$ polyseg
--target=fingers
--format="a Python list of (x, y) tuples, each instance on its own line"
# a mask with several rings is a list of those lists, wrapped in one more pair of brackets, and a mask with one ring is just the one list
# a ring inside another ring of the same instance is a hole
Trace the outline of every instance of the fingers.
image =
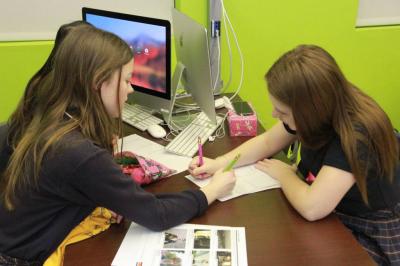
[(223, 172), (220, 168), (214, 175), (210, 181), (206, 186), (202, 187), (203, 192), (205, 193), (208, 201), (210, 203), (216, 199), (228, 195), (233, 189), (235, 185), (236, 179), (236, 177), (233, 171)]
[(200, 180), (209, 178), (211, 175), (209, 174), (203, 173), (205, 174), (200, 174), (196, 176), (193, 176), (197, 179), (201, 179)]
[(108, 211), (110, 211), (112, 220), (116, 221), (115, 222), (115, 223), (120, 224), (123, 218), (124, 217), (110, 210)]
[(257, 167), (258, 166), (262, 167), (266, 167), (272, 163), (271, 160), (267, 159), (263, 159), (265, 160), (258, 161), (255, 166)]
[[(193, 158), (189, 165), (189, 170), (194, 170), (199, 167), (204, 166), (204, 164), (200, 166), (199, 164), (199, 160), (198, 156), (197, 156)], [(203, 160), (206, 160), (204, 156)]]
[(203, 168), (205, 167), (197, 167), (193, 169), (192, 172), (195, 176), (196, 176), (204, 172)]
[(215, 171), (215, 167), (216, 165), (215, 160), (204, 157), (203, 158), (204, 164), (200, 166), (199, 167), (198, 161), (199, 163), (199, 157), (197, 156), (192, 159), (192, 160), (189, 165), (188, 172), (194, 177), (200, 179), (204, 179), (209, 177), (213, 175)]
[(268, 159), (264, 159), (264, 160), (259, 161), (255, 164), (255, 168), (259, 170), (267, 173), (268, 175), (268, 171), (271, 166), (272, 166), (273, 162), (273, 161)]
[(280, 161), (276, 159), (263, 159), (265, 160), (261, 160), (256, 163), (256, 167), (257, 165), (266, 167), (276, 164), (274, 165), (278, 164), (282, 164), (287, 165), (281, 161)]
[(198, 156), (197, 156), (193, 158), (189, 165), (189, 169), (193, 169), (192, 170), (196, 168), (197, 166), (198, 168)]
[(256, 170), (257, 169), (265, 172), (266, 170), (266, 166), (261, 163), (257, 162), (255, 165)]
[(110, 213), (112, 218), (116, 218), (117, 217), (117, 213), (113, 212), (114, 211), (109, 210)]
[(209, 167), (205, 167), (204, 165), (200, 167), (198, 167), (192, 170), (193, 175), (198, 176), (203, 176), (207, 175), (207, 177), (211, 175), (212, 174), (208, 173), (208, 169), (207, 168)]
[(197, 156), (193, 158), (189, 165), (188, 170), (191, 175), (197, 178), (199, 178), (201, 174), (201, 171), (198, 170), (199, 166), (198, 163), (198, 158)]
[(256, 168), (257, 166), (266, 168), (279, 165), (283, 165), (288, 166), (288, 165), (276, 159), (263, 159), (265, 160), (261, 160), (256, 163)]
[(235, 185), (236, 181), (236, 177), (234, 173), (234, 171), (229, 171), (225, 172), (219, 171), (218, 173), (217, 171), (213, 178), (216, 183), (219, 184), (221, 191), (221, 196), (231, 192)]
[(190, 174), (194, 177), (198, 179), (205, 179), (211, 176), (211, 174), (207, 172), (207, 168), (203, 166), (201, 167), (196, 166), (194, 167), (188, 169), (188, 170)]

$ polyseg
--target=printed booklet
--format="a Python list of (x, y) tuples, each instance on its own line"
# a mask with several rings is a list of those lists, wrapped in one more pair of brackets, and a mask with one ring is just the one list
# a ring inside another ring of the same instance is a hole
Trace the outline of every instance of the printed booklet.
[(191, 266), (247, 266), (247, 258), (245, 228), (240, 227), (211, 226), (207, 225), (185, 224), (172, 228), (163, 232), (155, 232), (134, 223), (132, 223), (112, 263), (112, 266)]

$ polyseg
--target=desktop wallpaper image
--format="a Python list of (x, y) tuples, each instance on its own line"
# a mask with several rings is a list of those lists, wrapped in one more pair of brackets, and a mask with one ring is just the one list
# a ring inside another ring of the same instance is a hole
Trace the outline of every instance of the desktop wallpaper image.
[(166, 88), (166, 58), (165, 60), (166, 52), (165, 42), (163, 43), (153, 39), (147, 35), (141, 35), (127, 42), (134, 51), (134, 71), (132, 77), (131, 83), (135, 85), (161, 92), (165, 92)]
[(90, 14), (86, 14), (86, 20), (94, 26), (103, 30), (111, 32), (117, 35), (125, 41), (134, 52), (134, 69), (131, 81), (132, 84), (147, 89), (164, 93), (166, 90), (166, 42), (165, 33), (166, 29), (162, 26), (143, 23), (96, 15)]

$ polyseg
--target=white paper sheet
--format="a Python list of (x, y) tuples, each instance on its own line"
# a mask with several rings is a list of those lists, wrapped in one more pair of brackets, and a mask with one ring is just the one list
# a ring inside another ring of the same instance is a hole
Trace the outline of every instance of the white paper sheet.
[[(135, 134), (124, 137), (123, 150), (126, 151), (130, 151), (141, 156), (152, 159), (168, 167), (177, 171), (177, 173), (187, 170), (190, 162), (192, 158), (185, 157), (170, 153), (165, 151), (165, 147), (159, 144), (138, 135)], [(121, 145), (121, 140), (119, 140), (117, 145)]]
[(235, 227), (204, 225), (190, 224), (184, 224), (170, 229), (163, 232), (154, 232), (134, 223), (132, 223), (111, 265), (114, 266), (140, 266), (179, 265), (189, 265), (216, 266), (220, 265), (243, 266), (247, 266), (247, 255), (245, 229), (244, 227)]
[[(276, 188), (280, 188), (280, 183), (265, 173), (255, 168), (254, 165), (249, 165), (234, 169), (237, 180), (234, 188), (231, 193), (224, 197), (217, 199), (221, 201), (224, 201), (243, 195), (257, 192), (269, 189)], [(185, 177), (197, 185), (197, 186), (202, 187), (209, 183), (210, 179), (200, 180), (189, 175)]]

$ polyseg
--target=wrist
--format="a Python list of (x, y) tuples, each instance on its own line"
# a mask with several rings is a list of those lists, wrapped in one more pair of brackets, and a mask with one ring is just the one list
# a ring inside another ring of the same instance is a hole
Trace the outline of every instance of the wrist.
[(295, 172), (294, 172), (291, 171), (284, 174), (278, 175), (277, 176), (276, 180), (278, 180), (281, 184), (286, 186), (286, 183), (290, 183), (294, 180), (298, 179), (298, 177)]
[(208, 204), (209, 205), (217, 199), (217, 192), (212, 188), (210, 184), (201, 188), (200, 190), (205, 194)]
[(224, 155), (217, 157), (216, 160), (218, 163), (220, 167), (220, 168), (225, 166), (229, 163), (229, 159)]

